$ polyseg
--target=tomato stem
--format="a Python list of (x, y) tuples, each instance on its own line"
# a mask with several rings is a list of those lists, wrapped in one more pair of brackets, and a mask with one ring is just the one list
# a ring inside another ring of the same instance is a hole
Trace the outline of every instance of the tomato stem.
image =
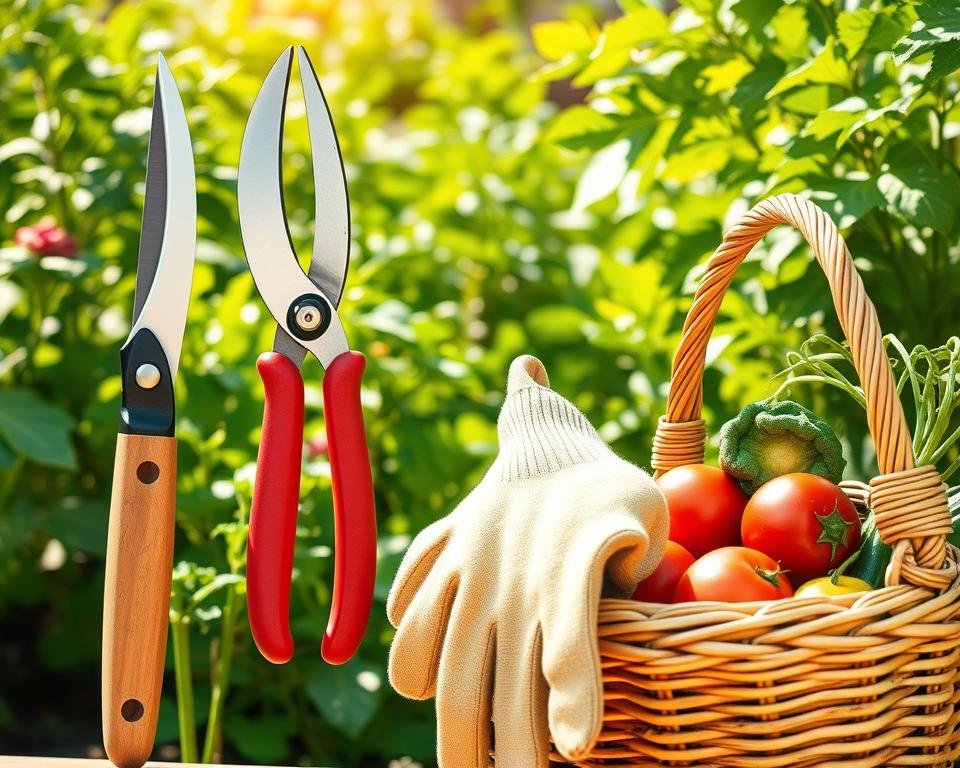
[(837, 568), (830, 572), (830, 581), (835, 585), (839, 585), (839, 579), (845, 572), (859, 557), (867, 544), (865, 540), (861, 542), (860, 547), (854, 552), (839, 566)]
[(762, 578), (770, 583), (775, 587), (780, 588), (780, 577), (784, 572), (779, 566), (775, 569), (765, 569), (755, 565), (755, 572)]
[(831, 554), (830, 561), (833, 562), (836, 558), (838, 549), (845, 544), (848, 530), (852, 524), (843, 518), (839, 511), (838, 503), (836, 501), (834, 508), (829, 515), (816, 514), (815, 516), (821, 527), (821, 532), (815, 543), (828, 543), (831, 547)]

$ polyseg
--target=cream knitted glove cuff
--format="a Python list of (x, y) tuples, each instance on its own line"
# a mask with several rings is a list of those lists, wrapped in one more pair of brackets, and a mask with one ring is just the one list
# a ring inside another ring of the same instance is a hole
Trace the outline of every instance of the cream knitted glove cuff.
[(496, 465), (500, 479), (506, 481), (542, 476), (579, 464), (613, 455), (583, 414), (568, 401), (549, 389), (549, 383), (545, 369), (540, 361), (531, 356), (520, 356), (511, 366), (508, 378), (506, 398), (498, 422), (500, 450)]

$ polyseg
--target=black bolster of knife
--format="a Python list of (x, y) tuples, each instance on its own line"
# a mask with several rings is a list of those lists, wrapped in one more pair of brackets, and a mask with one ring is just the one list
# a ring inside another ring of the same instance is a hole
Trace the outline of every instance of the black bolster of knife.
[[(122, 399), (121, 408), (120, 432), (126, 434), (158, 436), (174, 436), (174, 426), (175, 408), (173, 383), (166, 357), (158, 338), (149, 330), (142, 327), (121, 350)], [(159, 384), (147, 390), (138, 384), (136, 378), (138, 369), (145, 364), (156, 366), (160, 373)]]

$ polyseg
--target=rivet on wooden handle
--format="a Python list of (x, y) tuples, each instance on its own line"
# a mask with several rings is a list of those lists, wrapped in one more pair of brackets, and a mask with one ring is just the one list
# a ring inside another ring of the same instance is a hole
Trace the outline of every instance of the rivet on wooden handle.
[(175, 515), (176, 463), (176, 438), (118, 434), (109, 526), (104, 597), (102, 661), (102, 719), (104, 746), (111, 761), (121, 768), (140, 768), (150, 757), (154, 744), (166, 649)]

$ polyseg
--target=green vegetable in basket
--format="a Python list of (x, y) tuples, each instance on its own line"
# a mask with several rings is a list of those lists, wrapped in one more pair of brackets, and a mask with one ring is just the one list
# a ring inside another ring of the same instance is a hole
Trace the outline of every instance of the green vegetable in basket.
[(851, 567), (844, 571), (843, 566), (839, 570), (843, 571), (848, 575), (862, 580), (877, 588), (885, 586), (885, 573), (892, 556), (892, 548), (883, 542), (876, 524), (874, 513), (871, 509), (862, 526), (861, 546)]
[(799, 404), (789, 400), (768, 400), (749, 404), (736, 417), (725, 424), (721, 430), (720, 465), (725, 472), (738, 479), (747, 493), (752, 493), (769, 480), (787, 474), (801, 472), (818, 475), (834, 483), (840, 481), (845, 465), (840, 442), (830, 425)]
[(948, 498), (948, 505), (951, 516), (953, 533), (947, 537), (949, 542), (960, 549), (960, 489), (952, 489)]
[[(887, 334), (882, 340), (894, 372), (898, 394), (904, 403), (907, 416), (913, 414), (913, 446), (917, 466), (934, 464), (946, 483), (960, 471), (960, 337), (952, 337), (936, 348), (917, 345), (909, 350), (894, 334)], [(862, 407), (866, 407), (864, 390), (857, 382), (849, 344), (838, 342), (821, 333), (811, 337), (787, 357), (788, 366), (780, 375), (784, 380), (774, 397), (787, 393), (801, 383), (820, 383), (832, 386), (846, 393)], [(861, 550), (837, 571), (869, 581), (874, 587), (883, 586), (884, 574), (891, 557), (891, 548), (881, 542), (872, 510), (863, 523)], [(960, 548), (960, 490), (955, 489), (947, 495), (953, 530), (947, 540)]]
[[(930, 347), (918, 345), (909, 350), (894, 334), (883, 336), (883, 343), (895, 374), (897, 391), (904, 403), (907, 415), (914, 414), (913, 445), (917, 466), (934, 464), (947, 484), (960, 470), (960, 337), (951, 337), (942, 346)], [(773, 397), (788, 393), (800, 383), (823, 383), (845, 392), (861, 407), (866, 408), (864, 390), (857, 382), (849, 344), (838, 342), (821, 333), (813, 336), (803, 343), (797, 352), (790, 352), (787, 357), (788, 367), (778, 375), (785, 379)], [(960, 498), (950, 508), (960, 505)]]
[[(876, 588), (884, 587), (886, 569), (892, 557), (892, 548), (882, 541), (876, 522), (874, 512), (870, 510), (862, 525), (861, 545), (857, 553), (835, 571), (835, 575), (843, 574), (864, 580)], [(950, 493), (948, 500), (953, 526), (953, 533), (947, 537), (949, 542), (960, 549), (960, 491)]]

